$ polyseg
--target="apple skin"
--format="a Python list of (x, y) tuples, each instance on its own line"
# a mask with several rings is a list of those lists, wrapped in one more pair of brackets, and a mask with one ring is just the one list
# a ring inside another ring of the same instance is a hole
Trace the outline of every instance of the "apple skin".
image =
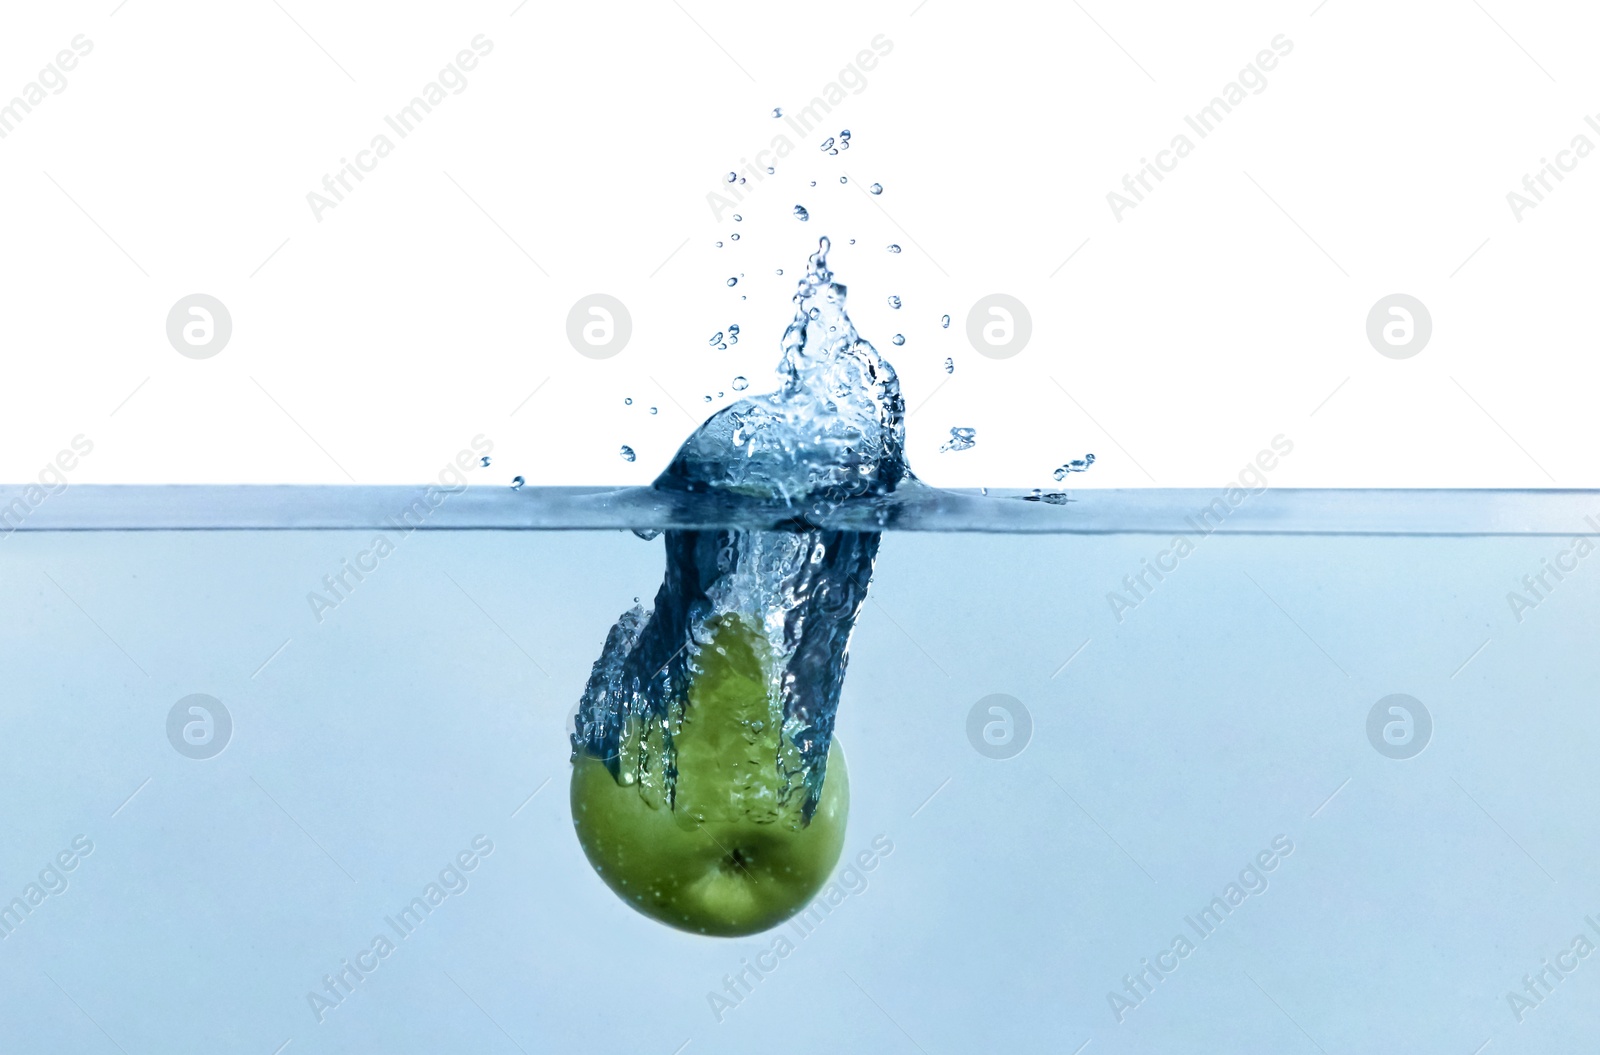
[(631, 761), (642, 750), (650, 751), (659, 770), (659, 753), (631, 728), (623, 749), (625, 784), (617, 781), (599, 758), (580, 750), (573, 764), (571, 806), (576, 835), (591, 865), (612, 891), (637, 911), (676, 928), (705, 935), (742, 936), (769, 929), (801, 911), (825, 884), (842, 854), (848, 809), (848, 774), (837, 737), (830, 746), (823, 791), (809, 824), (801, 821), (798, 792), (789, 803), (780, 803), (776, 758), (781, 740), (768, 703), (768, 675), (753, 645), (757, 635), (746, 623), (726, 616), (701, 654), (675, 743), (678, 767), (675, 808), (668, 808), (654, 779), (632, 780)]

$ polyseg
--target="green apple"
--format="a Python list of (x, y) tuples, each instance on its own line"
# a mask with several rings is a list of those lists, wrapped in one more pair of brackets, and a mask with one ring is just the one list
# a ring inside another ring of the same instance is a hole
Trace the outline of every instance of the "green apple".
[[(622, 750), (622, 783), (614, 778), (601, 760), (581, 750), (574, 761), (570, 805), (579, 842), (595, 871), (620, 898), (645, 915), (681, 929), (708, 935), (741, 936), (769, 929), (798, 913), (821, 889), (842, 853), (848, 806), (848, 776), (838, 739), (831, 743), (822, 795), (808, 824), (802, 821), (799, 792), (787, 803), (778, 801), (782, 782), (777, 766), (782, 734), (769, 703), (770, 673), (764, 661), (765, 641), (752, 625), (733, 617), (725, 617), (700, 655), (675, 743), (677, 767), (675, 804), (669, 807), (661, 790), (659, 729), (628, 728)], [(649, 759), (638, 779), (640, 757)]]

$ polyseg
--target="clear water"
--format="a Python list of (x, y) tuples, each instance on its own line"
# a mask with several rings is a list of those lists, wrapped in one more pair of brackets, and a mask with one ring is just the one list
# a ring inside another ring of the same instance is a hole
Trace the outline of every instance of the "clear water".
[[(661, 584), (665, 539), (640, 540), (627, 527), (697, 522), (685, 505), (646, 514), (642, 497), (501, 489), (457, 495), (395, 545), (319, 622), (308, 599), (389, 524), (387, 489), (202, 492), (73, 488), (35, 510), (30, 528), (187, 525), (234, 517), (301, 530), (23, 530), (0, 539), (3, 699), (0, 891), (17, 898), (81, 834), (94, 847), (0, 944), (6, 1051), (305, 1051), (929, 1051), (1292, 1052), (1585, 1051), (1600, 1025), (1589, 956), (1518, 1021), (1507, 997), (1600, 920), (1594, 804), (1599, 796), (1600, 558), (1572, 552), (1600, 506), (1595, 492), (1265, 492), (1239, 508), (1118, 622), (1106, 597), (1160, 555), (1207, 495), (1077, 492), (1064, 504), (950, 495), (819, 515), (887, 520), (836, 722), (853, 783), (846, 859), (867, 853), (873, 870), (841, 870), (830, 910), (750, 939), (709, 941), (636, 915), (595, 879), (573, 836), (564, 790), (574, 707), (615, 616)], [(223, 751), (197, 760), (168, 738), (169, 714), (192, 693), (221, 700), (232, 720)], [(1389, 758), (1368, 735), (1369, 714), (1392, 693), (1414, 697), (1432, 716), (1425, 750)], [(1207, 938), (1187, 924), (1261, 854), (1275, 865)], [(360, 954), (375, 965), (319, 1023), (306, 997)], [(1108, 996), (1161, 955), (1178, 965), (1118, 1021)], [(434, 883), (447, 895), (405, 938), (387, 923)], [(1518, 619), (1506, 596), (1542, 571), (1552, 588)], [(717, 1018), (708, 999), (731, 979), (740, 1002)], [(483, 530), (531, 522), (608, 530)], [(474, 870), (442, 873), (467, 852)], [(1195, 948), (1172, 960), (1176, 935)]]

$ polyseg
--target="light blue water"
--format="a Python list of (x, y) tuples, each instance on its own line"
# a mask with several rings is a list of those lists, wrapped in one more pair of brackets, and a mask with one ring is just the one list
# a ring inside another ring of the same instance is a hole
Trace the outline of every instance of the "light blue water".
[[(867, 853), (873, 869), (839, 873), (838, 904), (816, 925), (730, 941), (682, 934), (637, 915), (597, 881), (573, 837), (565, 793), (572, 712), (615, 615), (661, 583), (664, 544), (619, 531), (420, 531), (407, 535), (318, 623), (306, 595), (368, 548), (372, 530), (176, 532), (17, 532), (0, 540), (0, 773), (0, 898), (16, 898), (81, 834), (94, 848), (0, 943), (0, 1050), (24, 1052), (339, 1052), (534, 1051), (741, 1052), (887, 1051), (1238, 1052), (1555, 1052), (1589, 1050), (1600, 1031), (1600, 958), (1586, 957), (1518, 1022), (1506, 998), (1600, 917), (1600, 862), (1594, 829), (1600, 762), (1600, 556), (1576, 556), (1566, 536), (1207, 536), (1118, 623), (1105, 596), (1168, 548), (1167, 535), (887, 533), (853, 640), (837, 723), (853, 782), (846, 857)], [(168, 712), (195, 692), (220, 699), (233, 720), (227, 747), (209, 759), (187, 758), (168, 737)], [(1407, 760), (1382, 755), (1366, 732), (1373, 705), (1398, 692), (1422, 702), (1434, 723), (1426, 748)], [(395, 946), (319, 1023), (306, 997), (381, 934)], [(1119, 1022), (1107, 997), (1180, 935), (1196, 947)], [(1032, 721), (1025, 749), (1006, 759), (1025, 724), (1013, 713), (1010, 744), (968, 737), (970, 713), (994, 693), (1016, 698)], [(1264, 851), (1274, 868), (1207, 938), (1186, 924)], [(1338, 494), (1265, 495), (1239, 517), (1277, 515), (1302, 528)], [(1575, 565), (1517, 622), (1506, 595), (1556, 560)], [(432, 883), (456, 887), (405, 939), (386, 923)], [(1537, 502), (1454, 494), (1433, 502), (1511, 518)], [(744, 968), (740, 1002), (717, 1018), (707, 997)], [(1074, 510), (1015, 502), (1031, 518)], [(464, 851), (474, 869), (438, 877)], [(1570, 511), (1600, 495), (1551, 498)]]

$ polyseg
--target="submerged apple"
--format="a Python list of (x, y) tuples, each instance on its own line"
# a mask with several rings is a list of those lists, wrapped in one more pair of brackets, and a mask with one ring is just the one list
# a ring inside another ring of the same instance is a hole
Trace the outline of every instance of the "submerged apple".
[[(580, 749), (574, 761), (570, 802), (577, 836), (592, 867), (619, 897), (643, 914), (678, 928), (708, 935), (739, 936), (767, 929), (797, 914), (823, 886), (841, 855), (848, 807), (848, 776), (837, 738), (830, 747), (823, 790), (809, 823), (802, 816), (799, 794), (780, 802), (783, 781), (778, 769), (782, 733), (768, 698), (771, 679), (758, 646), (764, 639), (748, 623), (724, 616), (701, 654), (674, 743), (677, 768), (675, 794), (670, 806), (662, 787), (660, 730), (629, 727), (623, 741), (622, 781), (615, 779), (600, 758)], [(634, 778), (641, 752), (648, 760), (645, 779)]]

